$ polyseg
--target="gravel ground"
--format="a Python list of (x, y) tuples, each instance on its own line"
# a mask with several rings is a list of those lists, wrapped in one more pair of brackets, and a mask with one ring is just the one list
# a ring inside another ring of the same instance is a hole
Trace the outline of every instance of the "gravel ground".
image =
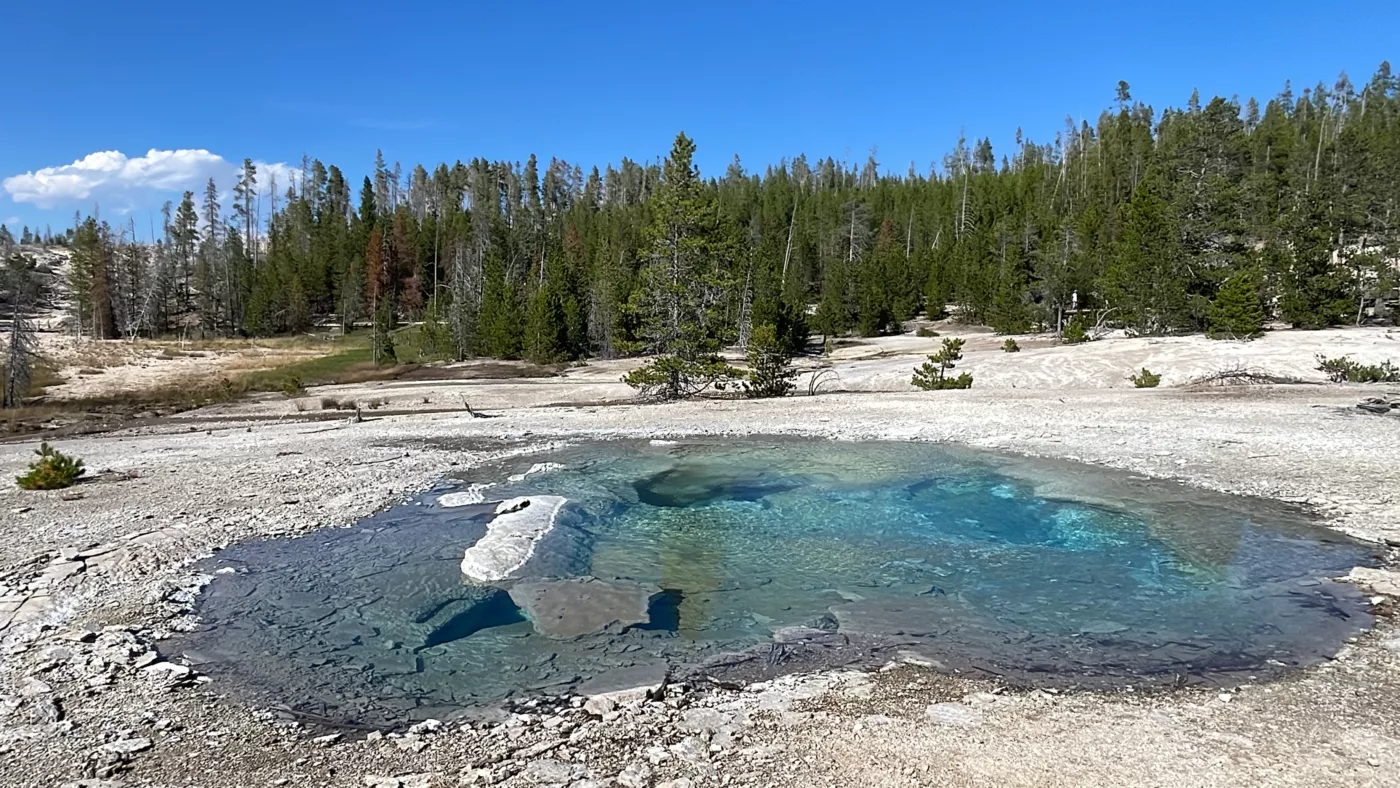
[[(506, 383), (490, 419), (435, 412), (331, 422), (241, 420), (236, 408), (143, 430), (67, 441), (59, 448), (84, 457), (95, 478), (66, 492), (0, 491), (0, 786), (109, 785), (184, 786), (663, 785), (1397, 785), (1400, 779), (1400, 638), (1388, 615), (1394, 600), (1378, 604), (1379, 626), (1327, 665), (1227, 694), (1194, 690), (1147, 696), (1020, 692), (903, 665), (886, 672), (790, 677), (744, 691), (673, 689), (665, 700), (522, 708), (504, 719), (387, 736), (327, 733), (239, 703), (189, 669), (158, 660), (150, 646), (184, 623), (197, 586), (188, 564), (238, 540), (346, 524), (490, 457), (562, 438), (754, 433), (941, 441), (1116, 467), (1224, 491), (1304, 503), (1335, 527), (1370, 540), (1400, 542), (1400, 418), (1357, 412), (1357, 388), (1305, 386), (1258, 389), (1158, 390), (989, 388), (937, 393), (846, 393), (763, 402), (716, 401), (663, 406), (509, 407)], [(21, 471), (34, 444), (0, 444), (0, 477)], [(1380, 573), (1375, 590), (1400, 593), (1394, 576)]]

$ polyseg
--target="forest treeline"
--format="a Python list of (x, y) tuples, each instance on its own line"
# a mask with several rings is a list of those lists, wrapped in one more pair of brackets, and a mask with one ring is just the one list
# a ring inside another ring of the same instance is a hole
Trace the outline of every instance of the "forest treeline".
[[(224, 200), (218, 183), (167, 206), (155, 242), (137, 241), (138, 229), (80, 216), (70, 233), (75, 314), (84, 333), (104, 337), (197, 332), (260, 335), (303, 330), (318, 323), (373, 321), (378, 336), (404, 321), (424, 321), (419, 337), (443, 357), (487, 356), (551, 361), (657, 350), (657, 308), (684, 304), (717, 343), (743, 343), (755, 327), (769, 325), (795, 351), (812, 333), (878, 335), (919, 314), (956, 316), (1009, 333), (1061, 326), (1067, 313), (1144, 334), (1207, 331), (1247, 335), (1266, 316), (1300, 327), (1319, 327), (1385, 316), (1400, 250), (1400, 83), (1385, 63), (1364, 86), (1347, 79), (1259, 102), (1191, 96), (1185, 107), (1159, 112), (1133, 99), (1125, 82), (1096, 124), (1069, 122), (1049, 145), (1016, 136), (1016, 149), (998, 156), (987, 139), (959, 143), (936, 167), (895, 176), (872, 155), (858, 165), (800, 156), (752, 172), (736, 158), (723, 174), (696, 175), (684, 136), (684, 188), (675, 189), (675, 160), (584, 169), (557, 159), (516, 163), (478, 159), (403, 170), (378, 158), (371, 174), (355, 185), (337, 166), (306, 158), (292, 184), (265, 183), (250, 161)], [(657, 288), (686, 288), (669, 301)]]

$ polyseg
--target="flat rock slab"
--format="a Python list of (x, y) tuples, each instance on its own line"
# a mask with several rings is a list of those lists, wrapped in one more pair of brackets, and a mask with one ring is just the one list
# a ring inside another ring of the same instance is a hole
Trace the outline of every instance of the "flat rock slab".
[(541, 634), (556, 638), (572, 638), (604, 632), (619, 632), (631, 626), (650, 623), (649, 609), (652, 598), (661, 592), (657, 587), (622, 581), (603, 581), (589, 577), (561, 580), (523, 580), (512, 585), (509, 592), (511, 598)]
[(969, 727), (979, 725), (981, 721), (981, 714), (975, 710), (957, 703), (944, 702), (930, 705), (926, 708), (925, 719), (933, 724), (958, 727)]
[(102, 744), (98, 749), (103, 752), (119, 755), (130, 755), (152, 749), (153, 743), (149, 738), (131, 738)]
[(27, 597), (16, 605), (10, 598), (0, 607), (0, 631), (14, 624), (22, 624), (45, 618), (54, 608), (53, 598), (46, 593), (40, 592)]
[(604, 698), (616, 705), (623, 705), (645, 699), (648, 695), (657, 693), (666, 683), (668, 670), (664, 663), (655, 663), (614, 669), (590, 678), (579, 685), (575, 691), (578, 695), (590, 698)]
[(1355, 567), (1350, 572), (1346, 579), (1350, 582), (1368, 589), (1375, 593), (1396, 597), (1400, 597), (1400, 572), (1384, 569), (1365, 567)]
[(77, 559), (72, 561), (61, 561), (52, 564), (43, 571), (36, 581), (40, 586), (55, 586), (85, 570), (85, 564)]

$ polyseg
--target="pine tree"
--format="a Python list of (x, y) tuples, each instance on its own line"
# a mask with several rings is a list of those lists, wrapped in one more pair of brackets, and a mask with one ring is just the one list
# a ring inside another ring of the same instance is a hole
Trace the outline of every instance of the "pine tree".
[(397, 358), (392, 334), (395, 324), (392, 303), (387, 299), (382, 299), (374, 315), (372, 330), (371, 348), (373, 361), (378, 366), (391, 366), (397, 364)]
[(99, 225), (95, 218), (89, 216), (75, 231), (69, 277), (70, 290), (73, 295), (79, 331), (89, 331), (94, 338), (102, 339), (116, 338), (116, 331), (112, 300), (113, 252), (110, 237), (110, 230), (105, 223)]
[(170, 230), (171, 242), (175, 250), (176, 266), (176, 302), (173, 310), (179, 314), (188, 311), (192, 305), (191, 292), (191, 284), (194, 268), (194, 263), (200, 240), (198, 226), (199, 218), (195, 207), (193, 192), (186, 191), (175, 214)]
[(821, 284), (820, 299), (814, 318), (814, 327), (827, 338), (843, 336), (851, 329), (852, 323), (850, 314), (847, 307), (849, 286), (844, 260), (834, 260), (827, 265)]
[(973, 379), (969, 373), (963, 373), (955, 378), (948, 376), (948, 371), (954, 368), (961, 359), (964, 339), (943, 339), (941, 350), (929, 356), (927, 361), (915, 369), (911, 384), (923, 390), (967, 389), (971, 387)]
[(1122, 231), (1114, 262), (1109, 267), (1104, 278), (1105, 298), (1110, 307), (1120, 310), (1115, 317), (1138, 334), (1160, 334), (1183, 328), (1188, 322), (1188, 274), (1178, 232), (1170, 206), (1160, 195), (1162, 187), (1160, 179), (1149, 176), (1137, 188), (1123, 210), (1120, 220)]
[(654, 218), (649, 233), (649, 248), (640, 283), (642, 332), (649, 350), (659, 355), (655, 362), (624, 377), (624, 381), (648, 397), (667, 399), (695, 396), (713, 387), (721, 390), (741, 374), (718, 358), (722, 329), (722, 294), (732, 282), (726, 263), (731, 252), (721, 235), (715, 204), (709, 199), (693, 161), (695, 145), (683, 132), (676, 137), (670, 156), (665, 161), (660, 184), (652, 200)]
[(234, 210), (237, 221), (242, 227), (244, 248), (253, 258), (254, 268), (257, 263), (257, 242), (256, 233), (258, 222), (256, 211), (256, 202), (258, 198), (257, 185), (257, 169), (251, 159), (245, 158), (234, 188)]
[(365, 271), (366, 299), (370, 306), (371, 313), (378, 314), (379, 304), (391, 298), (389, 263), (386, 259), (384, 239), (380, 229), (376, 226), (370, 230), (364, 251)]
[(928, 266), (928, 274), (925, 281), (923, 297), (925, 313), (928, 319), (936, 320), (947, 314), (947, 305), (952, 301), (952, 279), (950, 271), (951, 265), (947, 254), (931, 254)]
[(492, 253), (486, 260), (483, 288), (477, 323), (478, 342), (481, 353), (490, 357), (512, 359), (520, 357), (522, 350), (522, 339), (523, 329), (517, 291), (513, 283), (507, 281), (504, 264), (497, 254)]
[(1346, 280), (1347, 272), (1332, 263), (1332, 234), (1317, 202), (1312, 200), (1310, 210), (1299, 217), (1290, 233), (1289, 251), (1273, 250), (1272, 258), (1283, 269), (1279, 276), (1282, 286), (1280, 309), (1283, 319), (1296, 328), (1318, 329), (1346, 322), (1351, 310), (1350, 287)]
[(892, 222), (887, 218), (881, 225), (876, 237), (875, 247), (872, 253), (857, 262), (860, 272), (858, 280), (859, 299), (857, 329), (862, 336), (876, 336), (891, 332), (896, 327), (891, 290), (899, 285), (893, 274), (898, 264), (898, 259), (902, 254), (895, 241)]
[(287, 302), (285, 316), (285, 321), (286, 330), (293, 332), (303, 332), (311, 325), (311, 307), (300, 279), (293, 277), (287, 291)]
[(780, 339), (776, 326), (770, 324), (761, 324), (754, 329), (747, 351), (749, 369), (744, 389), (747, 396), (753, 398), (768, 398), (785, 396), (794, 388), (792, 380), (797, 374), (792, 368), (790, 351)]
[(1229, 278), (1218, 292), (1209, 309), (1209, 337), (1217, 339), (1250, 339), (1261, 335), (1265, 315), (1256, 274), (1251, 269), (1244, 269)]
[(204, 230), (199, 249), (194, 278), (202, 326), (230, 333), (234, 328), (233, 301), (235, 286), (233, 270), (227, 256), (224, 236), (228, 234), (222, 216), (219, 194), (214, 178), (210, 178), (206, 185), (202, 209)]
[(525, 356), (537, 364), (546, 364), (556, 362), (567, 355), (569, 343), (567, 320), (560, 295), (552, 284), (546, 283), (533, 294), (526, 314), (525, 331)]

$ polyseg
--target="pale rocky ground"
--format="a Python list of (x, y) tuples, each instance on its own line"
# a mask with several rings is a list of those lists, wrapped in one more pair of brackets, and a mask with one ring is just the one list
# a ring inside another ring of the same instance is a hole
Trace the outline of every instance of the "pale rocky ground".
[[(1382, 329), (1274, 333), (1254, 343), (1118, 339), (1065, 348), (1028, 336), (1017, 355), (995, 350), (1002, 338), (971, 334), (963, 368), (977, 376), (971, 391), (922, 393), (907, 387), (908, 370), (939, 340), (899, 337), (837, 349), (832, 361), (845, 392), (773, 401), (707, 401), (664, 406), (593, 404), (626, 399), (618, 363), (596, 363), (550, 379), (376, 383), (311, 392), (310, 397), (387, 398), (388, 408), (438, 411), (311, 422), (280, 396), (204, 411), (138, 430), (62, 441), (61, 448), (85, 458), (95, 478), (66, 492), (32, 493), (0, 488), (0, 785), (226, 786), (601, 785), (742, 786), (1083, 785), (1087, 786), (1400, 785), (1400, 634), (1390, 616), (1397, 602), (1378, 593), (1378, 626), (1326, 665), (1232, 692), (1073, 694), (1015, 691), (906, 664), (885, 672), (792, 677), (746, 691), (674, 691), (663, 701), (522, 709), (501, 724), (452, 722), (404, 735), (365, 737), (290, 724), (265, 710), (246, 707), (217, 684), (148, 653), (165, 633), (184, 624), (196, 584), (190, 563), (238, 540), (346, 524), (499, 453), (571, 438), (756, 433), (940, 441), (1115, 467), (1221, 490), (1304, 503), (1335, 527), (1374, 540), (1400, 545), (1400, 417), (1364, 414), (1352, 406), (1371, 389), (1353, 386), (1198, 388), (1175, 385), (1235, 363), (1313, 380), (1313, 353), (1400, 360), (1400, 334)], [(20, 472), (34, 443), (0, 444), (0, 478)], [(1123, 377), (1143, 364), (1163, 374), (1163, 389), (1134, 391)], [(1400, 593), (1394, 575), (1380, 573), (1374, 590)], [(459, 409), (461, 396), (493, 418), (473, 418)]]
[[(1335, 329), (1311, 332), (1277, 331), (1253, 341), (1214, 341), (1201, 336), (1157, 338), (1112, 338), (1075, 346), (1062, 346), (1048, 334), (1015, 336), (1022, 351), (1005, 354), (1000, 347), (1006, 337), (957, 325), (939, 324), (940, 337), (924, 338), (912, 334), (841, 342), (829, 357), (799, 360), (798, 393), (805, 395), (812, 372), (825, 368), (819, 390), (908, 392), (912, 367), (937, 350), (944, 338), (963, 338), (966, 342), (958, 369), (974, 373), (976, 390), (1001, 389), (1069, 390), (1133, 388), (1128, 376), (1145, 367), (1162, 375), (1161, 387), (1180, 386), (1217, 371), (1242, 368), (1320, 384), (1325, 378), (1317, 369), (1316, 355), (1347, 356), (1366, 363), (1400, 359), (1400, 328)], [(487, 379), (411, 380), (320, 387), (299, 402), (270, 396), (255, 404), (239, 403), (230, 413), (279, 415), (319, 409), (321, 397), (376, 403), (395, 410), (461, 408), (463, 400), (477, 409), (628, 401), (633, 393), (619, 379), (638, 364), (637, 360), (597, 361), (564, 370), (560, 375), (508, 381)], [(447, 370), (482, 366), (482, 361), (448, 366)]]

